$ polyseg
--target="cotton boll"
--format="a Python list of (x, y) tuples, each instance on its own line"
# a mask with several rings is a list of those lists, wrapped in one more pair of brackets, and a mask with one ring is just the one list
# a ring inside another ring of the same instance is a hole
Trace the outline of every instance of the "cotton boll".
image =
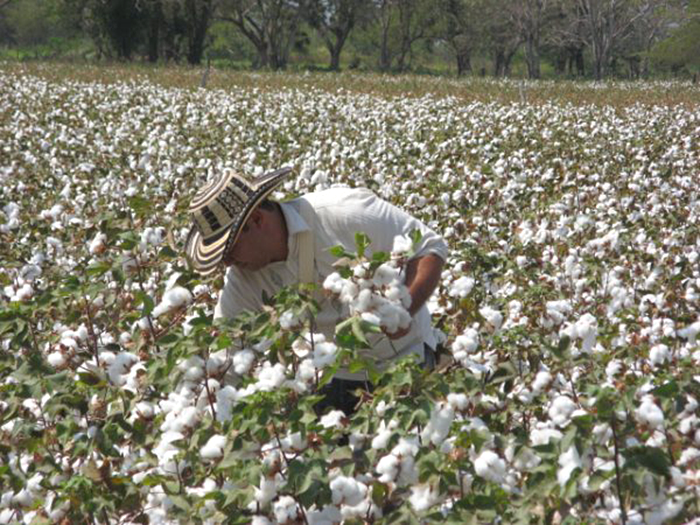
[(269, 392), (278, 388), (286, 381), (286, 371), (284, 366), (280, 363), (270, 366), (269, 362), (267, 362), (258, 375), (258, 383), (255, 385), (257, 390)]
[(205, 361), (200, 357), (195, 355), (190, 357), (186, 360), (179, 362), (177, 366), (179, 370), (184, 371), (184, 379), (187, 381), (194, 382), (198, 381), (204, 377)]
[(342, 505), (355, 506), (360, 504), (364, 499), (367, 493), (367, 486), (353, 478), (340, 475), (330, 482), (330, 486), (332, 493), (332, 501), (334, 505)]
[(261, 476), (259, 487), (255, 487), (255, 492), (254, 499), (263, 507), (267, 506), (277, 495), (278, 485), (275, 477), (269, 477)]
[(576, 332), (578, 337), (582, 339), (582, 352), (589, 354), (595, 344), (598, 331), (596, 318), (589, 314), (584, 314), (576, 323)]
[(700, 320), (684, 328), (677, 331), (677, 334), (681, 337), (688, 340), (688, 343), (692, 345), (695, 344), (697, 336), (700, 332)]
[(658, 367), (664, 363), (670, 361), (671, 357), (669, 349), (667, 345), (659, 344), (652, 347), (649, 354), (649, 360), (654, 367)]
[(376, 432), (376, 434), (372, 440), (371, 447), (376, 450), (385, 448), (398, 425), (398, 422), (395, 420), (391, 420), (388, 424), (384, 422), (386, 421), (381, 421), (379, 426)]
[(145, 419), (152, 419), (155, 414), (155, 408), (153, 404), (145, 401), (141, 401), (135, 406), (135, 410), (139, 416)]
[(684, 509), (684, 501), (681, 499), (668, 499), (656, 507), (655, 509), (644, 512), (644, 523), (650, 525), (660, 525), (668, 522), (677, 516)]
[(139, 362), (139, 358), (133, 354), (126, 352), (122, 352), (117, 354), (112, 362), (107, 369), (107, 373), (112, 383), (117, 386), (123, 386), (126, 381), (125, 377), (136, 363)]
[(347, 418), (344, 412), (340, 410), (333, 410), (320, 418), (319, 423), (325, 428), (338, 428), (344, 426), (344, 420)]
[(478, 340), (479, 336), (477, 331), (471, 328), (467, 328), (463, 333), (456, 338), (452, 346), (452, 352), (456, 361), (463, 361), (478, 348)]
[(213, 435), (201, 449), (200, 452), (201, 457), (205, 460), (214, 460), (223, 457), (223, 450), (226, 445), (226, 437), (222, 435)]
[(496, 453), (490, 450), (483, 450), (474, 462), (474, 466), (476, 474), (489, 481), (496, 483), (502, 483), (505, 477), (506, 471), (506, 464)]
[(532, 388), (533, 393), (539, 394), (551, 383), (552, 379), (551, 374), (547, 371), (540, 371), (536, 376), (535, 380), (533, 381)]
[(331, 342), (321, 342), (315, 344), (313, 354), (313, 363), (316, 368), (323, 368), (333, 364), (336, 358), (337, 348), (335, 344)]
[(391, 249), (392, 255), (398, 256), (402, 256), (408, 254), (412, 250), (413, 246), (413, 241), (409, 238), (403, 235), (399, 235), (394, 238), (392, 250)]
[(51, 366), (55, 368), (59, 368), (63, 367), (66, 363), (66, 358), (64, 354), (59, 351), (55, 351), (57, 352), (53, 352), (47, 356), (47, 360)]
[(107, 238), (106, 234), (98, 232), (95, 236), (90, 242), (88, 248), (90, 254), (97, 255), (102, 254), (106, 249), (106, 244)]
[(356, 312), (368, 312), (372, 308), (373, 298), (373, 294), (371, 289), (364, 289), (359, 292), (356, 298), (351, 304), (351, 309)]
[(401, 460), (393, 454), (388, 454), (380, 459), (375, 469), (378, 474), (380, 474), (379, 481), (383, 483), (388, 483), (393, 482), (398, 474), (401, 464)]
[(166, 313), (168, 313), (188, 305), (192, 302), (193, 298), (191, 292), (185, 288), (178, 286), (176, 286), (166, 291), (161, 302), (155, 307), (152, 313), (154, 317), (158, 317)]
[(430, 420), (423, 430), (421, 437), (426, 442), (431, 442), (438, 447), (445, 439), (449, 433), (450, 427), (454, 418), (454, 409), (448, 404), (442, 402), (436, 404), (431, 412)]
[(387, 263), (385, 263), (376, 268), (372, 281), (376, 287), (386, 287), (400, 280), (400, 270), (393, 266)]
[(480, 307), (479, 312), (486, 322), (488, 328), (492, 331), (498, 331), (502, 324), (503, 320), (503, 315), (498, 311), (488, 306), (485, 306), (481, 308)]
[(336, 294), (340, 294), (343, 288), (344, 280), (340, 274), (336, 273), (331, 273), (324, 281), (323, 288), (332, 292)]
[(349, 280), (344, 282), (340, 293), (339, 300), (344, 303), (349, 304), (353, 302), (356, 298), (360, 290), (358, 285), (354, 282)]
[(248, 349), (244, 349), (237, 352), (233, 355), (233, 366), (235, 373), (239, 375), (243, 375), (247, 374), (250, 370), (255, 359), (255, 354), (252, 350)]
[(353, 276), (356, 278), (364, 278), (368, 276), (368, 269), (366, 265), (364, 264), (357, 264), (357, 265), (353, 267)]
[(621, 372), (623, 368), (623, 364), (621, 360), (613, 359), (607, 364), (606, 369), (606, 374), (608, 378), (613, 378)]
[(297, 316), (292, 311), (288, 310), (281, 315), (279, 319), (280, 327), (284, 330), (291, 330), (295, 328), (299, 325), (299, 320)]
[(370, 312), (364, 312), (360, 315), (361, 319), (373, 325), (377, 326), (381, 326), (382, 324), (382, 320), (377, 314)]
[(306, 511), (308, 524), (310, 525), (334, 525), (343, 522), (343, 517), (338, 507), (332, 505), (328, 505), (319, 510), (312, 508)]
[(571, 399), (566, 396), (557, 396), (552, 402), (549, 409), (548, 414), (555, 425), (560, 426), (564, 426), (568, 424), (571, 416), (576, 409), (576, 404)]
[(576, 448), (573, 444), (569, 449), (560, 456), (558, 462), (560, 466), (557, 472), (557, 480), (562, 487), (565, 486), (574, 470), (582, 467), (582, 462)]
[(416, 512), (421, 512), (425, 511), (440, 501), (439, 494), (437, 487), (435, 487), (430, 484), (422, 484), (418, 485), (411, 486), (411, 494), (409, 497), (409, 502)]
[(653, 429), (662, 429), (664, 425), (664, 415), (660, 408), (656, 404), (652, 396), (648, 395), (642, 399), (640, 407), (635, 412), (636, 419), (642, 424), (645, 424)]
[(308, 443), (305, 437), (302, 437), (301, 432), (295, 432), (291, 433), (280, 440), (280, 444), (282, 449), (286, 452), (300, 452), (304, 450), (308, 447)]
[(20, 491), (15, 494), (13, 498), (13, 502), (19, 505), (24, 507), (28, 507), (32, 506), (36, 498), (29, 490), (25, 489), (21, 489)]
[(290, 522), (296, 522), (298, 514), (298, 511), (296, 501), (290, 496), (281, 496), (273, 505), (273, 512), (278, 523), (283, 524)]
[(469, 405), (469, 400), (466, 394), (462, 393), (450, 393), (447, 397), (447, 401), (452, 408), (456, 411), (463, 411), (467, 409)]
[(475, 280), (473, 278), (462, 276), (450, 284), (450, 288), (447, 294), (452, 297), (463, 298), (467, 297), (472, 290), (475, 284)]

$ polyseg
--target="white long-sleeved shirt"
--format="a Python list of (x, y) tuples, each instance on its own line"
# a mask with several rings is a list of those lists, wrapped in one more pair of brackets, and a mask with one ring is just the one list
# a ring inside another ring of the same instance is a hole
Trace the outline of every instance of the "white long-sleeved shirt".
[[(319, 286), (335, 269), (332, 264), (337, 260), (328, 249), (340, 245), (350, 252), (355, 252), (355, 233), (364, 232), (372, 240), (366, 251), (368, 258), (375, 252), (391, 252), (395, 237), (399, 235), (407, 236), (415, 229), (421, 230), (422, 238), (415, 250), (415, 259), (433, 253), (446, 260), (447, 246), (443, 239), (419, 220), (378, 197), (368, 189), (333, 188), (310, 194), (280, 204), (288, 230), (288, 260), (272, 263), (257, 271), (248, 271), (232, 266), (227, 271), (224, 286), (215, 311), (215, 317), (232, 318), (244, 310), (258, 310), (262, 308), (263, 290), (269, 297), (278, 292), (282, 287), (299, 283), (299, 234), (311, 229), (299, 211), (299, 199), (305, 199), (316, 213), (313, 226), (315, 268)], [(372, 348), (364, 354), (373, 358), (380, 368), (389, 360), (413, 353), (423, 358), (424, 342), (434, 348), (436, 343), (427, 308), (425, 304), (413, 317), (409, 333), (402, 338), (391, 340), (383, 334), (371, 334), (369, 338)], [(348, 316), (348, 311), (336, 300), (325, 298), (320, 303), (321, 310), (317, 318), (320, 329), (332, 337), (335, 324)], [(365, 379), (363, 374), (353, 374), (341, 369), (336, 376), (345, 379)]]

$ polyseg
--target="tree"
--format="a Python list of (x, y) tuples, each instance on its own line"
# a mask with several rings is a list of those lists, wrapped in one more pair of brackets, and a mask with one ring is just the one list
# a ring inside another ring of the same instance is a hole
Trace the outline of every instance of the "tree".
[(257, 67), (270, 67), (275, 70), (285, 68), (288, 60), (290, 49), (296, 38), (305, 8), (304, 0), (224, 0), (221, 7), (220, 20), (232, 23), (248, 38), (255, 47), (258, 53)]
[(512, 59), (522, 43), (522, 37), (512, 15), (510, 0), (493, 0), (484, 2), (483, 7), (484, 30), (486, 47), (493, 54), (493, 76), (500, 77), (510, 75), (510, 68)]
[(614, 49), (626, 35), (632, 25), (641, 14), (635, 8), (636, 0), (575, 0), (574, 7), (585, 29), (583, 36), (585, 44), (590, 48), (593, 58), (593, 69), (596, 80), (600, 80), (608, 74)]
[(675, 12), (675, 19), (669, 24), (673, 29), (668, 37), (654, 45), (649, 54), (653, 62), (662, 67), (669, 67), (675, 71), (685, 68), (696, 77), (700, 69), (700, 0), (690, 0), (681, 12)]
[(398, 13), (399, 42), (399, 46), (397, 58), (397, 69), (404, 72), (410, 64), (412, 56), (413, 46), (416, 42), (433, 36), (432, 31), (435, 27), (437, 20), (437, 4), (431, 0), (396, 0), (396, 4)]
[(552, 6), (552, 0), (513, 0), (510, 6), (511, 16), (516, 26), (521, 39), (525, 46), (525, 56), (528, 72), (528, 77), (532, 79), (537, 79), (541, 77), (540, 66), (540, 48), (543, 28)]
[(478, 1), (472, 0), (440, 0), (439, 10), (442, 14), (442, 24), (441, 39), (446, 42), (456, 61), (458, 77), (472, 70), (471, 57), (480, 40), (480, 28), (478, 22), (479, 8)]
[(369, 6), (368, 0), (310, 0), (307, 10), (307, 22), (318, 32), (330, 54), (330, 60), (329, 69), (337, 71), (340, 67), (340, 58), (343, 48), (350, 33)]
[(384, 71), (390, 70), (395, 62), (395, 68), (399, 71), (407, 70), (412, 60), (413, 48), (416, 42), (437, 37), (438, 7), (438, 0), (375, 0), (374, 7), (375, 33), (372, 39), (374, 47), (379, 48), (379, 70)]
[(200, 64), (205, 47), (205, 41), (207, 33), (213, 19), (215, 5), (215, 0), (184, 0), (184, 6), (186, 25), (186, 34), (188, 50), (187, 53), (187, 61), (191, 64)]

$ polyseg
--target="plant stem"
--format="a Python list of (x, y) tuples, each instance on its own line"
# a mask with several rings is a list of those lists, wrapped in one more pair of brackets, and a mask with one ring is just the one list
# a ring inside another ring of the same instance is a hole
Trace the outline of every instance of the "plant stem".
[(627, 525), (627, 516), (623, 500), (621, 476), (619, 461), (619, 454), (617, 430), (616, 420), (616, 416), (613, 412), (611, 419), (611, 428), (613, 433), (614, 453), (614, 458), (616, 481), (616, 485), (621, 514), (622, 525)]

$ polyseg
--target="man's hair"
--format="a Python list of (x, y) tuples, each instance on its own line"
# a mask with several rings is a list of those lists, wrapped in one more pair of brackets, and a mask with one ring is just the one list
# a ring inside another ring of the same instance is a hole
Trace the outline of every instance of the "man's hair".
[[(267, 212), (274, 212), (278, 204), (274, 201), (266, 198), (259, 203), (258, 207), (263, 210)], [(242, 232), (247, 232), (248, 228), (247, 224), (242, 225)]]
[(265, 198), (259, 205), (260, 208), (266, 211), (274, 211), (276, 207), (276, 203), (273, 201), (267, 198)]

